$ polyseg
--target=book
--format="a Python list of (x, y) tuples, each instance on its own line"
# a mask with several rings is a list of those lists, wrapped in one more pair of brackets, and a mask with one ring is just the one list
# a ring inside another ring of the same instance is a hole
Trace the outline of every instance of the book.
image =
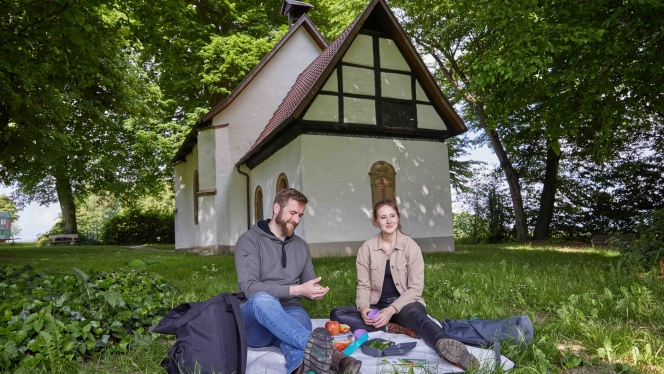
[(427, 359), (422, 359), (402, 358), (398, 358), (384, 357), (379, 361), (383, 364), (388, 364), (401, 366), (414, 367), (422, 367), (429, 362)]

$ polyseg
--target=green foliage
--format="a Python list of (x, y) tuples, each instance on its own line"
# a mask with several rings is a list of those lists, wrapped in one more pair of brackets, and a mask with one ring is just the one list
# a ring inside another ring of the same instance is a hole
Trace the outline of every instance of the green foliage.
[(137, 208), (130, 208), (123, 211), (119, 214), (111, 218), (104, 224), (102, 240), (106, 243), (122, 245), (127, 244), (134, 244), (157, 243), (163, 244), (174, 243), (175, 238), (174, 219), (173, 210), (159, 209), (154, 208), (145, 210), (141, 210)]
[(643, 215), (636, 226), (636, 230), (639, 235), (638, 239), (631, 242), (617, 242), (621, 249), (622, 261), (625, 266), (635, 271), (649, 270), (660, 264), (664, 276), (664, 265), (659, 262), (664, 260), (664, 209), (659, 209)]
[(0, 368), (4, 370), (25, 369), (31, 370), (51, 368), (62, 361), (81, 361), (84, 357), (104, 351), (126, 353), (133, 334), (144, 334), (161, 319), (163, 315), (171, 309), (176, 294), (172, 286), (164, 281), (156, 280), (144, 273), (134, 272), (100, 272), (88, 274), (76, 268), (72, 268), (73, 275), (50, 275), (37, 272), (28, 265), (21, 269), (8, 267), (0, 270)]
[(272, 48), (277, 41), (286, 33), (287, 28), (282, 26), (280, 30), (267, 37), (256, 38), (250, 35), (242, 34), (235, 34), (227, 36), (213, 36), (209, 44), (204, 47), (198, 54), (203, 60), (203, 71), (200, 75), (202, 83), (210, 86), (210, 93), (218, 94), (222, 97), (227, 97), (241, 81), (260, 61)]
[(454, 239), (456, 244), (477, 244), (486, 242), (487, 234), (487, 222), (478, 214), (473, 214), (465, 211), (458, 213), (453, 213)]

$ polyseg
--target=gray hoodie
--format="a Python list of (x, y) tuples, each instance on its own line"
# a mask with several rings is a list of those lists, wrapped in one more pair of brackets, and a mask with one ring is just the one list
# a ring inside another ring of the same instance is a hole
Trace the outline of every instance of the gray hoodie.
[(282, 267), (282, 240), (264, 231), (255, 224), (248, 231), (241, 235), (236, 244), (234, 253), (236, 270), (238, 278), (237, 292), (244, 292), (248, 299), (258, 292), (265, 292), (277, 298), (283, 306), (299, 305), (299, 298), (290, 296), (290, 286), (304, 283), (316, 277), (313, 267), (309, 248), (305, 241), (294, 234), (285, 240), (284, 244), (286, 256), (286, 268)]

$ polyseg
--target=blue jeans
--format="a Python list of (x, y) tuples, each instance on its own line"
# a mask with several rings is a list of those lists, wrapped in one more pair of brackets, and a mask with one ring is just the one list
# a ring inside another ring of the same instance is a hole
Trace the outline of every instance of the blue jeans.
[(312, 328), (310, 317), (301, 305), (291, 306), (282, 306), (278, 299), (264, 292), (258, 292), (242, 305), (242, 312), (247, 338), (248, 346), (252, 348), (259, 348), (273, 345), (278, 347), (285, 354), (287, 373), (291, 373), (299, 367), (303, 360), (305, 346), (311, 334)]

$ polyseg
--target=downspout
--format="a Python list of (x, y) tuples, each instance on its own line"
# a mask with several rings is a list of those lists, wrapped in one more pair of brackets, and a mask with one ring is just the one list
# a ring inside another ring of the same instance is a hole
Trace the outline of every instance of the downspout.
[(246, 183), (247, 181), (246, 189), (246, 193), (247, 197), (246, 201), (247, 217), (247, 230), (249, 230), (251, 226), (250, 204), (250, 176), (246, 173), (240, 170), (241, 165), (237, 165), (237, 170), (238, 172), (246, 177)]

